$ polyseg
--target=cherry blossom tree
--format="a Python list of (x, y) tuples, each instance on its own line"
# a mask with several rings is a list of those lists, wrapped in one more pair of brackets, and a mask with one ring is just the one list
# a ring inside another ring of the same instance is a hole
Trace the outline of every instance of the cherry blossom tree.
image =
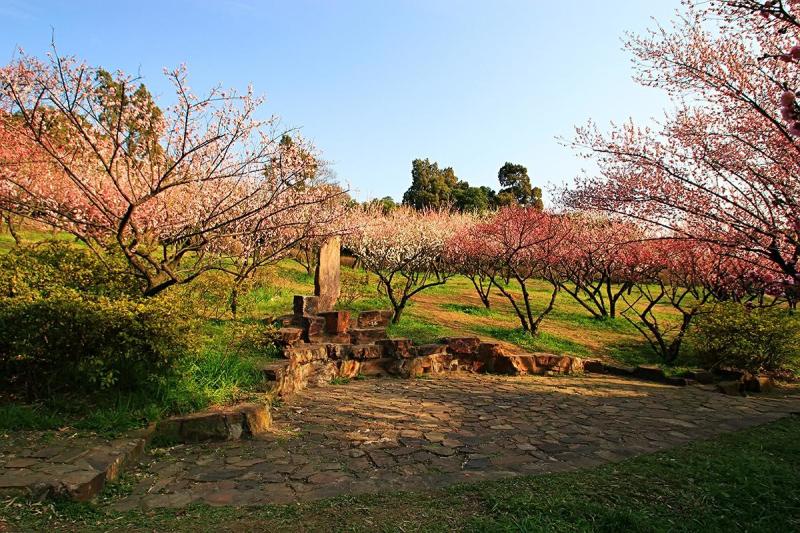
[(633, 224), (587, 213), (574, 214), (570, 219), (571, 229), (568, 242), (560, 248), (559, 266), (562, 273), (561, 288), (585, 309), (595, 318), (617, 318), (617, 304), (625, 292), (629, 291), (641, 267), (634, 252), (636, 243), (645, 237), (640, 228)]
[[(564, 245), (569, 234), (570, 226), (564, 216), (549, 214), (530, 207), (511, 206), (502, 209), (485, 221), (470, 226), (456, 236), (462, 253), (470, 255), (469, 263), (480, 266), (481, 271), (510, 303), (520, 321), (523, 331), (532, 335), (537, 334), (542, 321), (553, 309), (562, 284), (557, 258), (562, 254), (560, 247)], [(535, 309), (531, 293), (533, 280), (542, 279), (548, 282), (552, 288), (548, 303), (542, 309)]]
[(446, 256), (448, 262), (456, 272), (470, 280), (481, 302), (486, 309), (491, 309), (490, 295), (494, 284), (491, 273), (495, 264), (494, 259), (483, 253), (480, 241), (475, 236), (473, 225), (486, 222), (485, 217), (466, 218), (463, 225), (446, 246)]
[[(121, 72), (112, 74), (53, 51), (44, 61), (24, 54), (0, 70), (0, 132), (15, 143), (11, 154), (0, 154), (0, 210), (34, 219), (71, 233), (95, 250), (122, 255), (141, 279), (144, 295), (154, 295), (173, 285), (187, 283), (208, 270), (228, 268), (222, 251), (231, 241), (269, 257), (285, 242), (309, 219), (298, 220), (295, 215), (312, 212), (307, 207), (328, 200), (323, 188), (308, 187), (318, 163), (309, 144), (290, 150), (280, 144), (285, 134), (276, 117), (259, 118), (263, 100), (249, 90), (244, 93), (214, 88), (203, 97), (191, 92), (184, 67), (164, 73), (174, 88), (173, 103), (163, 109), (157, 107), (139, 80)], [(15, 156), (28, 151), (34, 156)]]
[[(714, 245), (683, 238), (642, 239), (629, 244), (628, 256), (638, 265), (636, 273), (630, 278), (631, 290), (621, 294), (625, 305), (623, 316), (642, 334), (654, 351), (665, 363), (673, 363), (678, 357), (686, 334), (693, 320), (708, 309), (707, 304), (716, 301), (735, 301), (758, 305), (770, 305), (775, 303), (783, 288), (768, 268), (755, 268), (750, 261), (732, 257), (727, 249)], [(672, 310), (671, 314), (666, 314), (665, 309)]]
[[(796, 286), (800, 278), (800, 221), (798, 165), (800, 146), (793, 133), (794, 124), (785, 120), (775, 96), (778, 85), (788, 92), (797, 85), (798, 72), (790, 62), (765, 60), (766, 55), (790, 49), (799, 42), (797, 31), (765, 31), (763, 17), (747, 16), (731, 7), (737, 2), (704, 2), (692, 0), (682, 18), (671, 29), (659, 28), (647, 35), (630, 39), (629, 46), (636, 60), (638, 80), (645, 85), (664, 89), (674, 98), (676, 110), (652, 128), (627, 123), (604, 132), (592, 124), (578, 130), (575, 146), (599, 165), (599, 175), (580, 177), (574, 189), (564, 194), (565, 204), (575, 208), (592, 208), (630, 217), (664, 233), (712, 245), (729, 255), (760, 265), (765, 258), (775, 275)], [(795, 2), (772, 2), (770, 9), (795, 9)]]
[(464, 220), (463, 216), (444, 211), (430, 210), (417, 211), (409, 207), (399, 207), (387, 213), (378, 207), (367, 207), (353, 212), (349, 226), (351, 234), (346, 237), (345, 244), (360, 261), (363, 267), (376, 275), (394, 310), (393, 323), (398, 323), (409, 301), (423, 290), (443, 284), (454, 275), (453, 268), (446, 259), (446, 246)]

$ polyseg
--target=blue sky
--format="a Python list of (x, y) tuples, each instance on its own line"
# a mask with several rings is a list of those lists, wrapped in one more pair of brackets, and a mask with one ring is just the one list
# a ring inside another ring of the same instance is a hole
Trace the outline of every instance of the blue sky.
[(587, 165), (555, 138), (572, 134), (573, 128), (591, 118), (601, 124), (633, 117), (642, 120), (660, 116), (669, 103), (659, 91), (638, 87), (631, 79), (631, 60), (620, 44), (625, 31), (641, 31), (653, 25), (651, 17), (667, 23), (680, 0), (473, 1), (469, 0), (281, 0), (170, 0), (137, 2), (0, 0), (4, 30), (0, 35), (2, 62), (8, 62), (17, 46), (32, 54), (42, 54), (48, 47), (53, 29), (60, 53), (77, 55), (94, 65), (140, 73), (154, 93), (169, 96), (161, 69), (187, 63), (196, 93), (218, 83), (244, 89), (249, 82), (268, 99), (264, 112), (280, 115), (287, 126), (297, 127), (323, 151), (341, 181), (348, 183), (360, 199), (390, 195), (399, 199), (410, 182), (411, 160), (428, 157), (456, 170), (457, 175), (475, 185), (496, 186), (497, 169), (507, 160), (527, 165), (534, 184), (544, 187), (570, 180)]

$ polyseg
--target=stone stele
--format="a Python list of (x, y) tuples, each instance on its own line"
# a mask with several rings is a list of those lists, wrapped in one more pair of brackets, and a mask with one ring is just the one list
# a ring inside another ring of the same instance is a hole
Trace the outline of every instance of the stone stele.
[(341, 241), (340, 237), (336, 236), (330, 238), (320, 247), (315, 276), (315, 295), (319, 297), (319, 312), (333, 311), (340, 295), (340, 257)]

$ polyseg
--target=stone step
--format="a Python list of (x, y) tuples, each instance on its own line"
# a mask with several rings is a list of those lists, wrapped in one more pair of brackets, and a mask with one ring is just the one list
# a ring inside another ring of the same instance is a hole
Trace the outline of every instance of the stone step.
[(106, 483), (117, 479), (126, 466), (139, 460), (154, 428), (143, 430), (133, 432), (127, 437), (82, 450), (65, 447), (53, 446), (40, 450), (35, 449), (24, 452), (21, 456), (6, 463), (4, 468), (0, 468), (0, 495), (7, 496), (19, 495), (36, 499), (63, 497), (77, 501), (89, 501), (103, 489)]
[(271, 425), (272, 421), (270, 409), (268, 405), (252, 403), (239, 405), (221, 409), (214, 409), (166, 419), (157, 423), (153, 437), (154, 442), (158, 444), (193, 443), (211, 441), (226, 441), (259, 436), (265, 432)]

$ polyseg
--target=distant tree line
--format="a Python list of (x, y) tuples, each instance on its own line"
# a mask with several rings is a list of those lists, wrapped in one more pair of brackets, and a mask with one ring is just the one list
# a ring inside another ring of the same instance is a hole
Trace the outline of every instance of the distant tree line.
[[(463, 180), (459, 180), (452, 167), (440, 168), (437, 162), (433, 162), (427, 159), (414, 159), (412, 166), (412, 184), (403, 196), (402, 204), (418, 210), (429, 209), (450, 209), (467, 213), (481, 213), (507, 206), (517, 205), (533, 207), (539, 211), (543, 210), (542, 193), (540, 187), (532, 187), (527, 168), (521, 165), (507, 162), (499, 169), (498, 178), (501, 189), (496, 191), (486, 186), (475, 187)], [(398, 204), (389, 196), (383, 198), (372, 200), (371, 204), (378, 205), (386, 212), (393, 210)]]

